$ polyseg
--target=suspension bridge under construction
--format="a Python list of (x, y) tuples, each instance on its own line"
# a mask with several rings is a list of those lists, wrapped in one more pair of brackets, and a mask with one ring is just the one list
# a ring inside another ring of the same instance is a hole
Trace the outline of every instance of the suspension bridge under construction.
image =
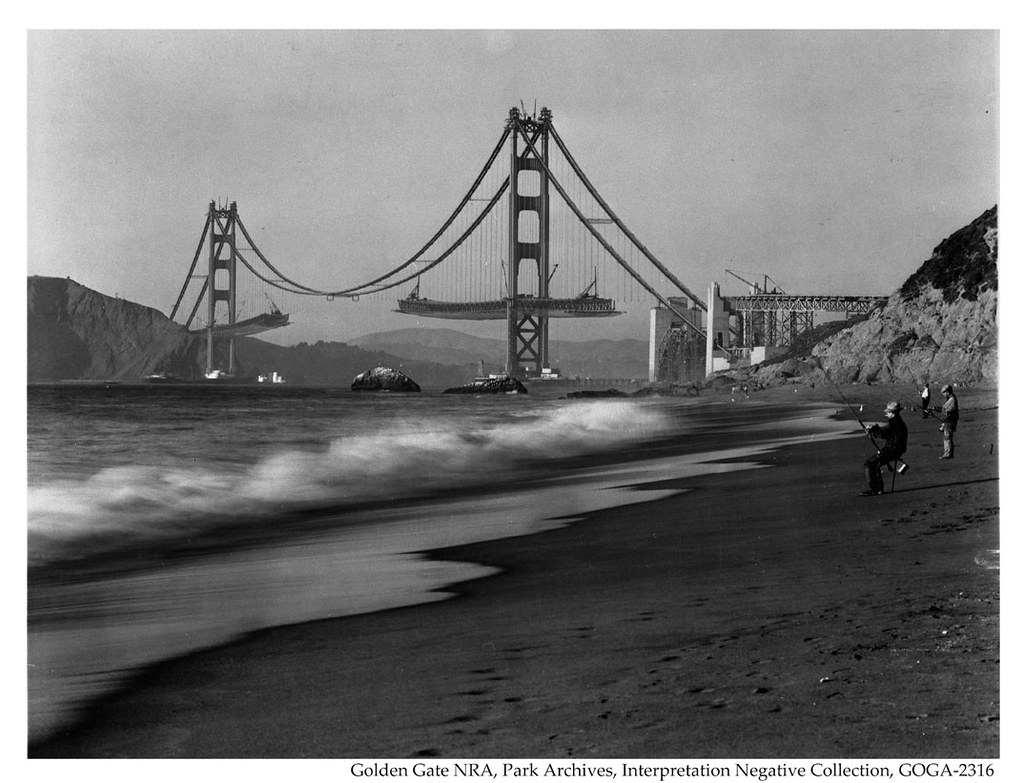
[[(381, 275), (355, 285), (330, 287), (306, 285), (287, 275), (258, 249), (233, 202), (224, 206), (211, 202), (195, 255), (169, 316), (207, 337), (207, 375), (218, 373), (217, 362), (227, 363), (226, 375), (235, 373), (234, 338), (287, 326), (289, 318), (270, 297), (269, 289), (292, 295), (356, 301), (365, 296), (380, 298), (397, 294), (397, 311), (414, 316), (454, 320), (503, 320), (506, 324), (505, 372), (514, 377), (539, 375), (548, 368), (551, 319), (614, 317), (621, 314), (609, 292), (651, 307), (650, 380), (695, 380), (733, 363), (754, 360), (758, 346), (779, 349), (813, 326), (815, 312), (865, 313), (885, 298), (857, 296), (795, 296), (751, 284), (747, 296), (722, 298), (717, 283), (711, 286), (706, 300), (694, 293), (663, 264), (618, 217), (587, 177), (556, 130), (549, 108), (531, 116), (511, 108), (501, 136), (465, 194), (429, 240), (407, 259), (381, 264)], [(191, 297), (191, 308), (181, 307)]]

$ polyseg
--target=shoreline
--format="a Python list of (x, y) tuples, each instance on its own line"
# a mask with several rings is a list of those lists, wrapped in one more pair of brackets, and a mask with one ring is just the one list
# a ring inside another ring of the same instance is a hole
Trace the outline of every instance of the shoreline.
[(996, 409), (971, 413), (964, 395), (960, 453), (952, 463), (936, 462), (942, 439), (907, 412), (912, 470), (883, 498), (859, 498), (864, 445), (859, 439), (811, 442), (763, 455), (764, 468), (657, 484), (689, 491), (653, 502), (595, 512), (582, 521), (543, 533), (434, 551), (429, 556), (502, 568), (501, 574), (447, 588), (452, 600), (260, 631), (232, 644), (162, 663), (135, 679), (130, 688), (100, 704), (87, 722), (48, 742), (30, 747), (30, 757), (292, 757), (468, 758), (679, 757), (998, 756), (998, 571), (977, 562), (998, 545), (998, 455), (967, 445), (967, 438), (996, 442)]

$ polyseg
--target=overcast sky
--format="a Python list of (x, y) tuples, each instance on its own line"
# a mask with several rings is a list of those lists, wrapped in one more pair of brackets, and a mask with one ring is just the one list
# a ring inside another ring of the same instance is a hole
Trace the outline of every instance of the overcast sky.
[[(189, 268), (211, 199), (237, 201), (241, 216), (263, 253), (289, 277), (317, 288), (340, 288), (364, 282), (403, 262), (429, 238), (462, 196), (501, 134), (510, 106), (549, 106), (556, 128), (601, 194), (647, 246), (698, 294), (715, 281), (738, 293), (725, 268), (768, 274), (790, 293), (890, 294), (929, 256), (935, 244), (999, 201), (999, 35), (993, 31), (552, 31), (208, 32), (186, 31), (34, 31), (28, 33), (28, 274), (68, 276), (87, 286), (169, 312)], [(394, 303), (282, 296), (295, 325), (264, 337), (278, 343), (351, 339), (366, 333), (420, 325), (500, 335), (502, 325), (415, 319), (392, 313)], [(554, 337), (646, 337), (650, 301), (627, 303), (626, 317), (558, 326)]]

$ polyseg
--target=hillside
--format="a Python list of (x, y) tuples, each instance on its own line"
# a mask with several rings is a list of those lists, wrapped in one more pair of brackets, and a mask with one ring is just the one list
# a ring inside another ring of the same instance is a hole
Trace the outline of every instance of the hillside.
[[(404, 329), (367, 335), (352, 340), (352, 344), (367, 350), (382, 350), (405, 359), (419, 358), (428, 361), (451, 365), (460, 365), (468, 372), (474, 372), (482, 359), (490, 372), (504, 367), (506, 347), (504, 339), (482, 338), (451, 329)], [(563, 375), (599, 378), (646, 378), (648, 373), (648, 345), (646, 341), (631, 339), (580, 341), (551, 340), (549, 350), (552, 364), (560, 369)]]
[[(68, 278), (28, 277), (27, 348), (27, 379), (29, 383), (75, 380), (104, 380), (135, 381), (155, 372), (165, 372), (186, 379), (200, 379), (206, 364), (206, 336), (192, 334), (153, 308), (98, 293)], [(356, 375), (377, 365), (404, 366), (404, 371), (423, 386), (445, 386), (466, 381), (464, 370), (423, 361), (410, 361), (382, 351), (367, 351), (339, 342), (322, 342), (286, 347), (276, 346), (248, 336), (235, 339), (237, 375), (247, 377), (276, 370), (292, 383), (319, 385), (348, 386)], [(225, 357), (217, 355), (216, 366), (227, 366)]]
[(79, 284), (69, 278), (29, 277), (27, 311), (27, 378), (29, 382), (76, 379), (115, 379), (138, 378), (157, 371), (165, 371), (186, 377), (193, 366), (198, 367), (196, 360), (199, 340), (154, 309), (121, 299), (108, 297)]
[(801, 357), (792, 356), (754, 368), (746, 373), (764, 387), (795, 381), (820, 379), (824, 373), (840, 383), (921, 383), (925, 382), (994, 383), (998, 380), (998, 207), (994, 206), (941, 242), (929, 257), (880, 308), (858, 323), (824, 338)]

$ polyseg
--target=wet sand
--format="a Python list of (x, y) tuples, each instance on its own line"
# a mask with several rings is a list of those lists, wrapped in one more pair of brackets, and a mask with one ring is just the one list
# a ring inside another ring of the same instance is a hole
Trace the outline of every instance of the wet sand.
[[(457, 586), (454, 600), (258, 632), (236, 643), (162, 664), (98, 707), (86, 722), (28, 751), (37, 757), (634, 758), (987, 758), (999, 757), (999, 456), (995, 392), (966, 390), (960, 397), (963, 412), (955, 461), (939, 461), (942, 440), (935, 423), (907, 410), (910, 471), (883, 497), (860, 498), (867, 438), (812, 441), (762, 457), (763, 468), (659, 484), (689, 491), (649, 503), (597, 512), (581, 523), (544, 533), (439, 551), (433, 555), (502, 568), (499, 575)], [(832, 391), (789, 388), (722, 403), (758, 406), (770, 417), (772, 400), (837, 399)], [(893, 388), (848, 386), (843, 392), (874, 421)]]

